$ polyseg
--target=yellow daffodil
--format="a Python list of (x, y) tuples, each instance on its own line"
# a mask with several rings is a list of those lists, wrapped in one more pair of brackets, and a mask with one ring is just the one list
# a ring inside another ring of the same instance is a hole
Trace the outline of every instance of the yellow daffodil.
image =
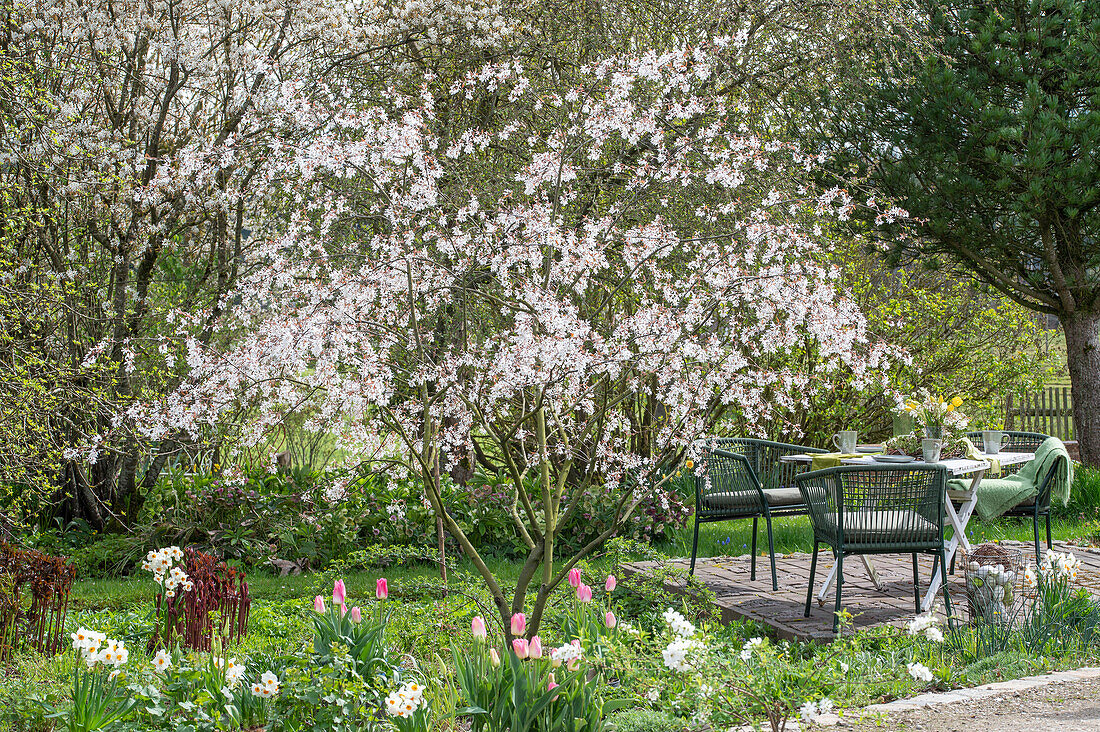
[(951, 400), (951, 404), (956, 408), (960, 407), (964, 401), (958, 395)]

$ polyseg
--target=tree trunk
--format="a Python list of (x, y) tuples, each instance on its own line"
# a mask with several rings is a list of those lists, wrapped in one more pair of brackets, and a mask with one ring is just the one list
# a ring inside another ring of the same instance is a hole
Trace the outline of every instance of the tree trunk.
[(1079, 445), (1081, 462), (1096, 467), (1100, 466), (1100, 312), (1094, 313), (1079, 313), (1061, 318), (1066, 341), (1068, 368), (1071, 380), (1075, 435)]

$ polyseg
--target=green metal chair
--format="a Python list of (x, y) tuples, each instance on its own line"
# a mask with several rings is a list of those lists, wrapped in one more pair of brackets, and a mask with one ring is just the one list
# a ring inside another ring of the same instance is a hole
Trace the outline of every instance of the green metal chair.
[[(1035, 452), (1042, 443), (1051, 436), (1035, 432), (1013, 431), (1001, 430), (1006, 434), (1006, 438), (1002, 443), (1000, 448), (1001, 452)], [(983, 449), (982, 431), (971, 431), (965, 435), (979, 450)], [(1002, 468), (1002, 473), (1006, 475), (1018, 472), (1025, 463), (1019, 463)]]
[(794, 480), (796, 474), (808, 470), (805, 464), (780, 462), (780, 458), (787, 455), (827, 452), (821, 449), (751, 438), (711, 438), (696, 442), (695, 450), (701, 464), (695, 475), (695, 519), (690, 572), (694, 573), (697, 556), (700, 524), (705, 523), (752, 518), (751, 579), (756, 578), (756, 551), (759, 519), (763, 518), (766, 524), (774, 590), (778, 587), (775, 566), (773, 533), (771, 519), (777, 516), (806, 514), (806, 508)]
[[(933, 576), (937, 565), (944, 568), (944, 511), (946, 496), (946, 471), (943, 467), (894, 465), (868, 466), (858, 465), (829, 468), (798, 475), (796, 481), (807, 506), (814, 533), (814, 547), (804, 616), (809, 618), (820, 543), (832, 548), (837, 566), (833, 632), (838, 632), (844, 574), (844, 558), (855, 555), (911, 553), (913, 561), (915, 612), (920, 613), (920, 596), (917, 558), (920, 553), (933, 554)], [(947, 615), (952, 615), (946, 580), (942, 589)]]
[[(1006, 512), (1003, 516), (1031, 518), (1033, 523), (1034, 546), (1037, 563), (1041, 563), (1039, 524), (1040, 517), (1045, 518), (1046, 530), (1046, 541), (1048, 549), (1052, 548), (1051, 522), (1050, 515), (1051, 491), (1055, 480), (1064, 480), (1068, 469), (1067, 460), (1059, 457), (1051, 467), (1044, 479), (1034, 500), (1021, 504)], [(1034, 432), (1006, 431), (1007, 438), (1000, 448), (1004, 452), (1034, 452), (1051, 436)], [(1002, 468), (1002, 473), (1006, 475), (1018, 472), (1027, 463), (1019, 463)], [(981, 446), (982, 435), (979, 430), (966, 435), (976, 445)], [(954, 559), (950, 570), (954, 571)]]

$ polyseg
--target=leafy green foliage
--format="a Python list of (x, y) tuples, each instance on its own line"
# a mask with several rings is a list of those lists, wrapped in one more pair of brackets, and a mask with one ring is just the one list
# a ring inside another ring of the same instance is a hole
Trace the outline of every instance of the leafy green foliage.
[(684, 727), (683, 723), (663, 712), (646, 708), (633, 708), (619, 711), (610, 717), (610, 722), (617, 732), (676, 732)]

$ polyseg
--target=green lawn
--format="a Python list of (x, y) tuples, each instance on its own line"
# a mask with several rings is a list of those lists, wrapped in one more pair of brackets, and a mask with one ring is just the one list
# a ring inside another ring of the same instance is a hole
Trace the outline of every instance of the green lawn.
[[(702, 557), (719, 556), (735, 556), (748, 553), (751, 545), (752, 520), (742, 520), (701, 525), (698, 556)], [(969, 524), (969, 539), (973, 545), (989, 541), (1033, 541), (1031, 521), (1014, 518), (1005, 518), (986, 524), (974, 518)], [(813, 534), (807, 517), (786, 517), (773, 520), (773, 531), (776, 551), (780, 553), (811, 552), (813, 547)], [(1052, 521), (1052, 533), (1055, 540), (1086, 540), (1100, 531), (1095, 522), (1077, 519), (1063, 519)], [(664, 549), (674, 556), (690, 556), (694, 524), (690, 523), (677, 533), (671, 545)], [(767, 537), (764, 522), (760, 521), (757, 547), (758, 553), (767, 554)], [(1040, 530), (1041, 536), (1046, 529), (1041, 523)]]
[[(148, 602), (152, 595), (152, 584), (140, 573), (133, 578), (77, 580), (72, 595), (72, 608), (77, 611), (126, 608)], [(425, 585), (436, 585), (439, 575), (437, 568), (424, 564), (416, 566), (352, 572), (343, 575), (351, 597), (349, 604), (373, 598), (377, 578), (390, 577), (390, 589), (395, 597), (412, 596), (423, 592)], [(316, 594), (329, 595), (334, 572), (278, 577), (263, 573), (249, 575), (248, 580), (251, 597), (255, 600), (287, 601), (292, 600), (310, 600)], [(749, 553), (752, 521), (744, 520), (702, 525), (700, 532), (699, 557), (734, 556)], [(773, 520), (776, 550), (781, 553), (812, 551), (812, 532), (807, 517), (787, 517)], [(1018, 519), (1002, 519), (990, 524), (974, 520), (970, 524), (970, 541), (975, 544), (986, 541), (1003, 540), (1031, 541), (1031, 523)], [(1086, 539), (1100, 530), (1095, 522), (1064, 519), (1053, 522), (1053, 535), (1056, 540)], [(671, 540), (654, 547), (672, 557), (690, 557), (693, 525), (690, 521)], [(512, 585), (518, 576), (521, 562), (493, 557), (486, 562), (504, 585)], [(598, 556), (589, 562), (587, 575), (597, 577), (614, 571), (606, 557)], [(476, 569), (466, 558), (458, 558), (452, 571), (455, 578), (475, 579)], [(764, 525), (761, 521), (757, 552), (767, 554), (767, 541)]]

